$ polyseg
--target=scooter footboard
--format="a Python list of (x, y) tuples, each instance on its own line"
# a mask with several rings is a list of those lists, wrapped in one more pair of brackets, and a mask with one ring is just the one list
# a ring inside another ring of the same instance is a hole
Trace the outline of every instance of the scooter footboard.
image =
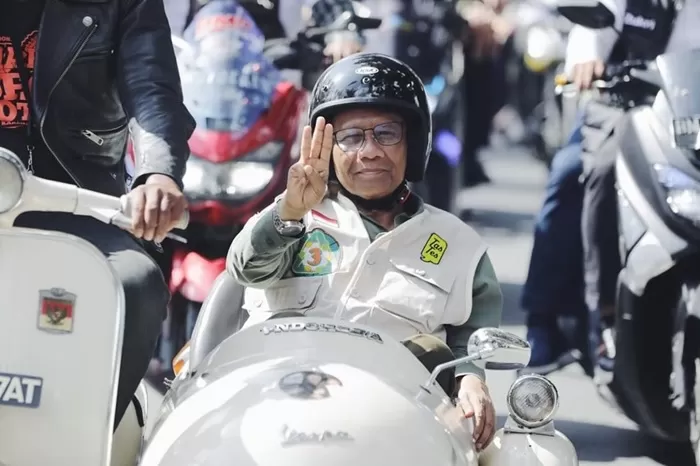
[(73, 466), (107, 466), (110, 454), (116, 382), (119, 367), (124, 311), (123, 289), (110, 265), (100, 251), (85, 241), (65, 234), (15, 228), (0, 232), (0, 294), (3, 298), (0, 329), (0, 464), (23, 466), (57, 464), (69, 464)]

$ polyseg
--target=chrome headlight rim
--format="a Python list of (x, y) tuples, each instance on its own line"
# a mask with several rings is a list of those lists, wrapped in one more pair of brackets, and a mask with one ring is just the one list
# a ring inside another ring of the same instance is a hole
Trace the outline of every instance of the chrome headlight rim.
[[(534, 429), (544, 426), (552, 422), (559, 408), (559, 394), (555, 384), (547, 378), (538, 374), (525, 374), (517, 378), (510, 387), (506, 396), (507, 408), (512, 419), (518, 424), (526, 428)], [(553, 402), (553, 407), (549, 413), (542, 419), (538, 421), (533, 421), (525, 419), (517, 413), (513, 407), (513, 403), (512, 399), (514, 392), (524, 384), (533, 380), (542, 383), (551, 391)]]

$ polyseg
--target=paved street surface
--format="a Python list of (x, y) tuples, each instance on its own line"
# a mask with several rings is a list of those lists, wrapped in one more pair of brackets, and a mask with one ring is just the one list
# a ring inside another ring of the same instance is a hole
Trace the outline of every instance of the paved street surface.
[[(542, 165), (521, 151), (506, 152), (502, 150), (484, 153), (487, 170), (494, 183), (464, 192), (460, 201), (463, 206), (472, 209), (468, 222), (480, 231), (490, 245), (490, 255), (502, 284), (505, 296), (504, 328), (524, 337), (523, 315), (518, 306), (520, 290), (526, 274), (532, 242), (533, 214), (539, 209), (546, 172)], [(551, 377), (559, 389), (561, 404), (555, 425), (572, 440), (578, 451), (582, 466), (602, 465), (629, 466), (667, 465), (672, 466), (692, 466), (694, 462), (688, 459), (686, 450), (677, 445), (666, 445), (648, 438), (636, 432), (635, 426), (610, 408), (597, 395), (594, 388), (578, 367), (572, 367)], [(506, 414), (505, 395), (514, 377), (513, 373), (492, 371), (487, 375), (501, 425)], [(150, 409), (153, 415), (157, 414), (159, 394), (152, 390)]]

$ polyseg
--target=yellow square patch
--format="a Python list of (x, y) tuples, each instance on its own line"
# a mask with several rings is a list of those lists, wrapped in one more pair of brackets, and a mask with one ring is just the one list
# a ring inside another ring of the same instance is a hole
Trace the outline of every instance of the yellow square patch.
[(436, 265), (440, 263), (447, 248), (448, 244), (445, 240), (435, 233), (432, 233), (425, 244), (421, 252), (421, 260), (427, 263), (431, 263)]

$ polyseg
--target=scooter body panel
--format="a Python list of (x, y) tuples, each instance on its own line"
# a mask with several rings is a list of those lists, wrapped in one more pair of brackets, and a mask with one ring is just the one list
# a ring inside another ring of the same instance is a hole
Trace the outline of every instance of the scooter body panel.
[(60, 233), (15, 228), (0, 231), (0, 292), (5, 302), (3, 323), (0, 327), (0, 372), (6, 375), (0, 376), (0, 463), (14, 465), (69, 464), (73, 466), (104, 466), (109, 465), (117, 381), (122, 343), (122, 328), (124, 316), (124, 299), (122, 286), (103, 254), (90, 244), (78, 238)]
[(579, 466), (578, 457), (573, 444), (565, 435), (556, 430), (553, 436), (547, 435), (516, 433), (507, 432), (503, 429), (499, 429), (496, 433), (492, 442), (480, 456), (479, 461), (479, 466)]

